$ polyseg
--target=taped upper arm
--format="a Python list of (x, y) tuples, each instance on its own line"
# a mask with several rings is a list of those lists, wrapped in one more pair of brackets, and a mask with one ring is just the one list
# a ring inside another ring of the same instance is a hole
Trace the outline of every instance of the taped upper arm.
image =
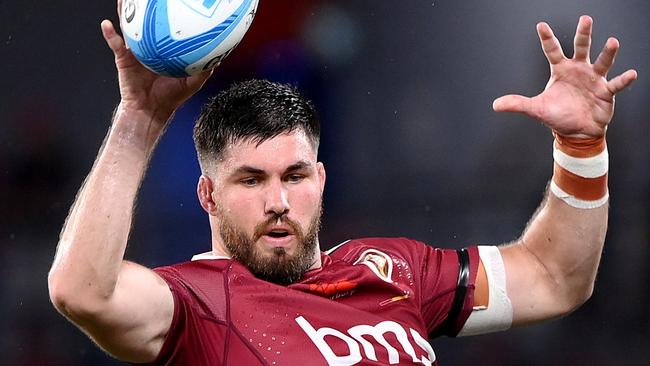
[(507, 291), (506, 275), (504, 263), (499, 249), (495, 246), (478, 246), (479, 251), (480, 263), (475, 286), (473, 310), (459, 334), (459, 336), (464, 336), (480, 334), (498, 331), (508, 329), (512, 325), (513, 314), (512, 306)]
[(475, 283), (474, 297), (474, 301), (473, 308), (486, 308), (489, 304), (489, 284), (485, 267), (482, 260), (479, 260), (479, 263), (477, 277)]

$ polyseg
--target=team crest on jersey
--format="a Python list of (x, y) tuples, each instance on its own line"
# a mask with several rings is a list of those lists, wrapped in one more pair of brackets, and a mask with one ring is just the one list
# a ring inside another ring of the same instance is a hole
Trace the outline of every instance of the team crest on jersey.
[(389, 255), (380, 251), (373, 249), (368, 249), (362, 253), (360, 257), (354, 263), (354, 265), (361, 264), (365, 265), (371, 269), (373, 273), (385, 282), (392, 283), (392, 278), (393, 262)]

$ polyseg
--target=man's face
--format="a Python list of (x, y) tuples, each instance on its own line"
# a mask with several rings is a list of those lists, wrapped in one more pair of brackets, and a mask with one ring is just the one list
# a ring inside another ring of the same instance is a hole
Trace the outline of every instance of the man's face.
[(228, 147), (222, 160), (217, 163), (212, 198), (215, 203), (214, 215), (217, 245), (222, 245), (231, 256), (247, 266), (257, 277), (280, 284), (287, 284), (297, 281), (317, 260), (319, 253), (317, 236), (320, 224), (322, 196), (325, 178), (324, 166), (316, 161), (316, 153), (308, 137), (301, 129), (287, 134), (283, 134), (259, 144), (249, 141), (241, 141)]

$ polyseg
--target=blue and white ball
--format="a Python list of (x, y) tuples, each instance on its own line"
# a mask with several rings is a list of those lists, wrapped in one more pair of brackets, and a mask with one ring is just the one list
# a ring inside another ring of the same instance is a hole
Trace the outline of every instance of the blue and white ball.
[(213, 67), (226, 56), (241, 40), (251, 24), (257, 8), (258, 0), (123, 0), (121, 16), (121, 25), (124, 37), (131, 51), (142, 64), (156, 73), (167, 76), (182, 77), (195, 74)]

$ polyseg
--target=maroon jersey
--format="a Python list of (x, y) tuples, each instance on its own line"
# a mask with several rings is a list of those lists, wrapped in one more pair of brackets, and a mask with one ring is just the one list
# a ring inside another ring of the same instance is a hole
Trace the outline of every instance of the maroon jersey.
[[(437, 359), (427, 339), (443, 334), (454, 336), (459, 332), (472, 309), (474, 285), (479, 261), (477, 248), (468, 248), (469, 272), (464, 272), (468, 285), (463, 297), (456, 296), (459, 279), (459, 254), (454, 250), (435, 249), (416, 241), (405, 239), (370, 238), (349, 241), (329, 255), (322, 253), (322, 267), (308, 272), (301, 281), (285, 287), (257, 279), (239, 262), (225, 258), (198, 260), (155, 269), (167, 282), (173, 294), (175, 306), (173, 320), (160, 353), (152, 365), (366, 365), (413, 364), (438, 365)], [(454, 300), (458, 305), (453, 317), (449, 316)]]

